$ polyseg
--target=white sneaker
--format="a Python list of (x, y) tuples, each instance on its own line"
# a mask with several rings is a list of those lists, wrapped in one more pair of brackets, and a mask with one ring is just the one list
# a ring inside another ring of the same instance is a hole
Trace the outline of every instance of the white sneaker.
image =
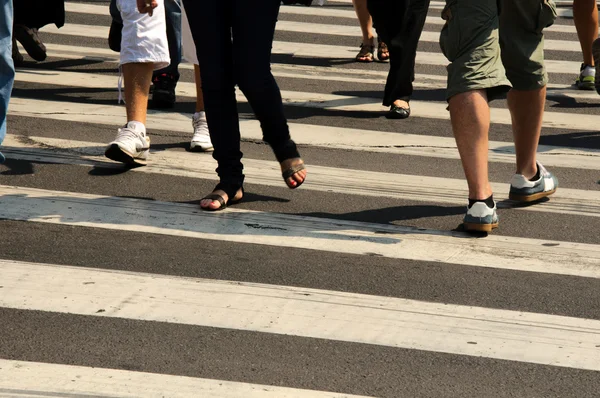
[(108, 145), (104, 155), (109, 159), (127, 164), (140, 165), (146, 165), (149, 152), (150, 140), (146, 133), (145, 126), (139, 122), (131, 121), (124, 127), (118, 129), (118, 133), (116, 139)]
[(202, 152), (211, 151), (214, 149), (210, 138), (209, 131), (204, 111), (193, 114), (192, 123), (194, 131), (192, 139), (190, 145), (190, 150), (194, 152)]

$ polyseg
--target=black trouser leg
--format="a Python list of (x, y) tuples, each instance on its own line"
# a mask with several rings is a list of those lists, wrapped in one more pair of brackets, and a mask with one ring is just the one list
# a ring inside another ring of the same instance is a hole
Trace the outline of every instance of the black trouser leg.
[(409, 100), (413, 91), (413, 87), (416, 51), (426, 18), (430, 0), (367, 0), (369, 11), (377, 28), (378, 35), (388, 46), (390, 54), (390, 68), (384, 94), (383, 106), (391, 106), (395, 100)]
[(277, 18), (279, 12), (280, 0), (264, 0), (257, 2), (246, 0), (233, 0), (233, 42), (234, 76), (239, 87), (246, 97), (261, 125), (264, 140), (271, 146), (279, 162), (299, 156), (296, 146), (290, 138), (289, 128), (285, 117), (280, 90), (271, 72), (270, 64), (271, 52)]
[(233, 50), (231, 36), (233, 0), (183, 0), (189, 20), (191, 31), (196, 45), (201, 75), (207, 121), (214, 150), (213, 156), (218, 163), (217, 173), (222, 183), (231, 186), (241, 186), (244, 180), (243, 167), (241, 160), (239, 121), (235, 93)]

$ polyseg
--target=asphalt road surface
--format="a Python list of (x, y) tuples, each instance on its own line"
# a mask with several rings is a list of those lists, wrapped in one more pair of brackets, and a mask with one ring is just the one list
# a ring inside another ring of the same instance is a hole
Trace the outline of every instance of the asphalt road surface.
[(520, 208), (507, 200), (508, 182), (514, 172), (510, 119), (504, 99), (492, 103), (490, 139), (490, 175), (499, 204), (500, 228), (488, 236), (467, 235), (459, 229), (466, 206), (466, 186), (451, 131), (444, 95), (446, 62), (438, 47), (441, 2), (434, 0), (419, 48), (411, 118), (403, 121), (387, 120), (380, 104), (388, 63), (354, 63), (361, 36), (350, 1), (344, 0), (321, 7), (282, 7), (273, 53), (273, 71), (280, 86), (291, 131), (310, 170), (306, 184), (294, 192), (285, 187), (270, 149), (262, 142), (259, 127), (241, 93), (239, 101), (247, 180), (245, 201), (220, 213), (201, 212), (197, 203), (217, 183), (212, 155), (188, 152), (195, 97), (192, 65), (182, 62), (175, 109), (150, 111), (148, 126), (152, 147), (149, 166), (129, 171), (103, 157), (103, 149), (126, 119), (123, 105), (117, 105), (118, 55), (107, 48), (109, 19), (107, 1), (67, 2), (67, 24), (61, 29), (46, 26), (40, 33), (48, 49), (48, 60), (19, 67), (8, 118), (9, 132), (3, 148), (8, 161), (0, 169), (0, 397), (29, 397), (599, 397), (600, 378), (600, 95), (572, 87), (581, 62), (576, 32), (568, 8), (546, 34), (546, 55), (551, 79), (539, 159), (560, 179), (560, 190), (547, 202)]

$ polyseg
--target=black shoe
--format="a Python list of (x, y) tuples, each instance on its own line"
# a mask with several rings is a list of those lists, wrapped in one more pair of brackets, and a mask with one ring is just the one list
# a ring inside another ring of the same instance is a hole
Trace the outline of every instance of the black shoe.
[(152, 96), (151, 106), (154, 108), (158, 108), (162, 109), (167, 108), (172, 108), (176, 101), (175, 89), (177, 82), (175, 78), (171, 75), (164, 73), (163, 74), (157, 75), (153, 77)]
[(20, 66), (22, 66), (24, 62), (24, 57), (21, 55), (15, 38), (13, 36), (12, 43), (12, 57), (13, 63), (15, 67)]
[(389, 111), (386, 115), (386, 118), (391, 119), (405, 119), (409, 117), (410, 115), (410, 107), (406, 108), (399, 107), (395, 105), (392, 105)]
[(123, 24), (113, 20), (110, 27), (108, 39), (108, 44), (110, 49), (116, 52), (120, 52), (122, 35)]
[(13, 28), (13, 34), (16, 40), (18, 40), (23, 46), (26, 51), (34, 60), (39, 61), (44, 61), (46, 58), (46, 48), (39, 38), (38, 34), (38, 30), (34, 28), (28, 28), (27, 26), (19, 24), (15, 24)]

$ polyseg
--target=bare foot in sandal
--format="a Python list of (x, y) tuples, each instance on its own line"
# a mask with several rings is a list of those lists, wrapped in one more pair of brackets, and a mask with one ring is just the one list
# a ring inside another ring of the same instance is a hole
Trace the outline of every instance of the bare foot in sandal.
[(294, 189), (298, 187), (305, 181), (307, 173), (303, 160), (300, 158), (292, 158), (283, 161), (280, 165), (283, 177), (286, 184), (290, 189)]
[(212, 193), (200, 200), (200, 205), (203, 210), (212, 211), (216, 211), (225, 209), (229, 205), (237, 203), (241, 201), (244, 195), (243, 187), (238, 190), (230, 201), (229, 196), (224, 190), (219, 189), (215, 189)]
[(365, 44), (366, 43), (361, 44), (359, 53), (356, 55), (355, 60), (358, 62), (373, 62), (374, 58), (374, 53), (375, 47), (371, 40), (371, 43)]

